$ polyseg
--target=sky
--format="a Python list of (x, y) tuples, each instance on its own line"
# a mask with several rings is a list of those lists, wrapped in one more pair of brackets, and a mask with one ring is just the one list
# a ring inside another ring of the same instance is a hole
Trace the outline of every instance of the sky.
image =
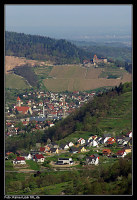
[(95, 34), (112, 34), (122, 33), (122, 34), (126, 33), (130, 33), (132, 29), (132, 4), (123, 4), (97, 5), (90, 4), (88, 5), (81, 4), (71, 5), (58, 5), (60, 4), (53, 5), (39, 4), (41, 5), (35, 4), (17, 4), (5, 4), (5, 29), (11, 31), (22, 32), (30, 34), (36, 34), (54, 37), (68, 37), (70, 38), (84, 36), (84, 37)]

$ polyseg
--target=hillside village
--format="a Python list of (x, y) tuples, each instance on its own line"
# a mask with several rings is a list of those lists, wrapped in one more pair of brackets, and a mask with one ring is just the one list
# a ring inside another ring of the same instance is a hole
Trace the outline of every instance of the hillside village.
[[(65, 166), (72, 166), (77, 164), (80, 162), (74, 161), (73, 161), (72, 157), (77, 154), (82, 155), (83, 153), (82, 159), (84, 156), (84, 161), (80, 164), (89, 165), (98, 165), (101, 157), (107, 157), (111, 159), (114, 158), (124, 158), (127, 154), (132, 152), (132, 131), (130, 131), (124, 136), (118, 136), (115, 138), (113, 137), (109, 134), (104, 134), (103, 137), (99, 137), (96, 135), (91, 136), (87, 139), (81, 138), (78, 139), (75, 143), (71, 141), (67, 143), (61, 144), (57, 144), (50, 141), (49, 143), (43, 145), (39, 143), (37, 143), (35, 149), (31, 149), (29, 153), (24, 153), (20, 151), (16, 152), (16, 158), (12, 161), (14, 166), (19, 165), (20, 167), (27, 164), (26, 162), (27, 160), (31, 160), (36, 162), (40, 164), (42, 164), (47, 161), (47, 158), (52, 157), (54, 158), (57, 154), (58, 157), (56, 157), (56, 161), (51, 159), (50, 163), (52, 167), (57, 167), (62, 165)], [(5, 159), (8, 160), (8, 157), (14, 152), (7, 152), (6, 155)], [(91, 148), (93, 153), (94, 154), (90, 154)], [(67, 154), (67, 157), (63, 156)], [(70, 156), (68, 159), (68, 155)], [(89, 153), (87, 154), (84, 153)]]
[[(93, 98), (96, 93), (94, 92), (81, 94), (77, 91), (70, 94), (61, 94), (49, 92), (46, 93), (42, 92), (37, 93), (31, 92), (27, 94), (22, 94), (22, 99), (18, 96), (16, 100), (16, 103), (11, 110), (7, 105), (6, 120), (6, 137), (15, 137), (20, 134), (25, 134), (30, 124), (33, 124), (29, 130), (30, 132), (34, 132), (38, 130), (44, 130), (49, 128), (55, 125), (55, 122), (68, 116), (71, 112), (80, 107), (84, 103)], [(132, 131), (129, 131), (128, 133), (122, 136), (118, 136), (114, 137), (110, 134), (104, 134), (102, 138), (96, 135), (92, 135), (87, 139), (81, 137), (76, 141), (72, 140), (66, 143), (56, 144), (50, 141), (45, 144), (36, 144), (35, 148), (32, 149), (28, 152), (24, 154), (25, 150), (14, 153), (17, 157), (12, 161), (14, 166), (17, 165), (26, 165), (26, 160), (30, 160), (34, 161), (38, 163), (44, 163), (48, 157), (53, 157), (53, 159), (55, 155), (61, 156), (54, 162), (50, 162), (52, 166), (61, 166), (59, 165), (67, 166), (74, 166), (77, 162), (72, 159), (74, 155), (84, 154), (84, 164), (92, 164), (97, 165), (99, 164), (100, 156), (103, 156), (111, 158), (125, 157), (129, 153), (131, 153), (132, 149)], [(6, 159), (8, 160), (9, 156), (14, 152), (6, 152)], [(40, 102), (35, 102), (36, 95)], [(62, 157), (62, 155), (66, 155), (71, 157)], [(92, 154), (89, 153), (92, 152)]]
[[(10, 137), (18, 134), (25, 133), (24, 128), (28, 126), (33, 123), (35, 124), (31, 131), (44, 130), (49, 128), (50, 127), (54, 126), (54, 125), (56, 121), (66, 117), (73, 111), (81, 106), (95, 95), (95, 92), (88, 93), (86, 92), (80, 93), (77, 91), (74, 92), (69, 94), (61, 94), (50, 92), (31, 92), (24, 94), (22, 94), (22, 99), (18, 96), (15, 104), (12, 104), (12, 107), (8, 105), (6, 106), (6, 110), (5, 114), (6, 118), (6, 133), (5, 131), (6, 136), (10, 136)], [(18, 122), (22, 124), (22, 128), (18, 126)]]

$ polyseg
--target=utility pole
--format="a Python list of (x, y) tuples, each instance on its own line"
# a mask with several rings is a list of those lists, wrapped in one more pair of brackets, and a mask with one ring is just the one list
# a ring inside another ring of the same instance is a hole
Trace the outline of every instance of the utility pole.
[(44, 106), (44, 101), (43, 103), (43, 117), (45, 117), (45, 113)]
[(65, 110), (65, 97), (64, 95), (63, 102), (63, 117), (64, 119), (66, 115)]

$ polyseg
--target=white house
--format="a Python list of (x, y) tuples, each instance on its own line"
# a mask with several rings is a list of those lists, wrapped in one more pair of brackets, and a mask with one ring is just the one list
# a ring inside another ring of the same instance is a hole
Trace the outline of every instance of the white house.
[(92, 164), (97, 165), (99, 164), (99, 156), (96, 154), (92, 155), (91, 156), (86, 158), (86, 161), (88, 165)]
[(131, 138), (129, 137), (124, 137), (123, 140), (122, 145), (127, 145), (129, 141)]
[(40, 162), (40, 163), (44, 162), (44, 156), (41, 154), (35, 154), (33, 158), (33, 161)]
[(32, 155), (29, 153), (30, 154), (25, 154), (21, 155), (26, 159), (24, 160), (31, 160), (32, 159)]
[(68, 145), (70, 147), (74, 146), (73, 142), (69, 142)]
[(69, 145), (67, 144), (61, 144), (60, 147), (60, 149), (67, 150), (69, 149)]
[(132, 131), (130, 131), (127, 133), (127, 137), (130, 137), (131, 139), (132, 135)]
[(64, 144), (64, 150), (68, 150), (69, 148), (70, 147), (66, 144), (65, 146)]
[(93, 139), (92, 136), (88, 138), (88, 142), (89, 142)]
[(98, 146), (98, 145), (97, 141), (93, 140), (93, 147)]
[(110, 137), (111, 139), (111, 136), (107, 136), (104, 138), (104, 142), (105, 144)]
[(58, 158), (57, 164), (62, 165), (68, 164), (71, 165), (73, 164), (73, 162), (72, 158)]
[(124, 150), (119, 150), (117, 153), (117, 157), (125, 157), (127, 154), (125, 150), (123, 149)]
[(88, 145), (89, 147), (94, 146), (94, 147), (97, 146), (98, 146), (98, 145), (97, 141), (96, 141), (92, 139), (92, 141), (91, 139)]
[(26, 164), (25, 158), (23, 157), (17, 157), (13, 162), (13, 164)]
[(82, 144), (80, 145), (85, 144), (85, 139), (81, 138), (78, 140), (78, 143)]

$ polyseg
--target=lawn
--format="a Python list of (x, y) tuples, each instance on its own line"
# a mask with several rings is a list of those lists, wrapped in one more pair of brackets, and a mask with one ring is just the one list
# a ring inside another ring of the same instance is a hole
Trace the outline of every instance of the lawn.
[(40, 165), (36, 162), (32, 160), (26, 160), (27, 165), (29, 165), (29, 169), (36, 170), (40, 170)]
[(14, 170), (12, 161), (10, 160), (11, 161), (7, 160), (9, 161), (5, 161), (5, 170), (10, 170), (8, 171)]

